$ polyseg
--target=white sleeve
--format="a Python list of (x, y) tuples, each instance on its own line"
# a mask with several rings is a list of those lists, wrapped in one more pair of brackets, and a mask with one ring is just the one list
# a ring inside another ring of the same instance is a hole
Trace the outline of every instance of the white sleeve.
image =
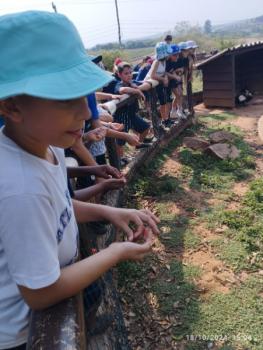
[(10, 197), (5, 199), (0, 202), (0, 211), (1, 215), (0, 222), (0, 238), (2, 242), (4, 250), (4, 254), (7, 260), (9, 271), (15, 283), (33, 289), (42, 288), (52, 284), (60, 277), (60, 268), (58, 258), (58, 251), (56, 235), (57, 223), (54, 212), (49, 199), (43, 196), (31, 195), (20, 195)]

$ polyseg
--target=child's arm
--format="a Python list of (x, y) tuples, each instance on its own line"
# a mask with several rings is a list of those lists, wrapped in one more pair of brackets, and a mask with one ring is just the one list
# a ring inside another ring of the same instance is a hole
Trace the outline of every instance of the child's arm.
[(119, 95), (118, 95), (107, 93), (101, 92), (99, 91), (95, 93), (96, 95), (96, 99), (99, 100), (105, 100), (109, 101), (114, 100), (118, 100), (122, 97)]
[(102, 182), (96, 184), (89, 187), (74, 191), (74, 196), (75, 200), (83, 201), (85, 202), (91, 199), (91, 198), (104, 193), (111, 190), (115, 190), (120, 188), (124, 186), (126, 183), (126, 181), (124, 177), (120, 179), (108, 179)]
[(107, 248), (87, 258), (61, 269), (61, 273), (57, 281), (50, 286), (39, 289), (32, 289), (22, 286), (18, 286), (23, 297), (31, 309), (41, 310), (51, 306), (59, 302), (76, 294), (91, 284), (107, 271), (121, 261), (126, 260), (141, 260), (146, 253), (150, 252), (153, 241), (153, 237), (149, 232), (143, 244), (138, 244), (129, 242), (115, 243), (112, 244)]
[[(124, 231), (127, 235), (130, 241), (131, 240), (138, 235), (140, 235), (144, 228), (144, 224), (148, 225), (156, 235), (159, 231), (157, 225), (156, 225), (159, 221), (157, 217), (148, 210), (140, 210), (130, 209), (116, 208), (99, 204), (85, 203), (75, 200), (73, 200), (73, 205), (76, 218), (77, 222), (82, 223), (92, 221), (96, 221), (105, 220), (110, 222), (119, 229)], [(129, 225), (131, 223), (135, 224), (137, 228), (135, 232), (133, 232)]]
[(171, 79), (175, 79), (179, 81), (181, 80), (181, 77), (177, 74), (175, 73), (177, 72), (172, 72), (174, 73), (167, 73), (168, 78)]
[(120, 87), (119, 92), (121, 94), (137, 95), (137, 96), (142, 98), (145, 99), (145, 97), (141, 90), (139, 88), (125, 87)]
[(152, 87), (152, 86), (151, 82), (148, 81), (144, 81), (138, 88), (142, 91), (147, 91), (151, 89)]
[(90, 166), (96, 166), (97, 164), (93, 157), (92, 156), (83, 143), (81, 139), (79, 139), (72, 147), (72, 149), (85, 165)]
[(132, 135), (128, 133), (124, 132), (120, 132), (112, 129), (107, 128), (107, 137), (113, 137), (111, 138), (121, 139), (126, 141), (132, 146), (136, 146), (140, 144), (139, 139), (140, 138), (136, 135)]
[(122, 173), (117, 169), (109, 165), (98, 165), (94, 166), (85, 166), (71, 167), (67, 167), (67, 173), (69, 178), (80, 177), (90, 175), (95, 175), (95, 176), (103, 178), (108, 179), (111, 177), (118, 179), (123, 177)]

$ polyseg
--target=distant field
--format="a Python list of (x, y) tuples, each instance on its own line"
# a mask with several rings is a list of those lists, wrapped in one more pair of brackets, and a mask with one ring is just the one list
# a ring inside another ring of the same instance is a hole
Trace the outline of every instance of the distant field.
[(152, 56), (154, 53), (154, 48), (152, 47), (147, 47), (149, 48), (131, 49), (127, 49), (123, 50), (124, 52), (127, 56), (129, 61), (133, 62), (138, 60), (142, 57), (148, 55)]

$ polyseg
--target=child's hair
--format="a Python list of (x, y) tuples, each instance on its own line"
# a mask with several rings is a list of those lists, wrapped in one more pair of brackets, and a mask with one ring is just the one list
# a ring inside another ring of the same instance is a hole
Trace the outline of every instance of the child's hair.
[(172, 41), (173, 37), (172, 39), (172, 35), (168, 34), (167, 34), (164, 39), (164, 41)]
[(117, 67), (117, 69), (118, 73), (122, 73), (123, 72), (125, 68), (131, 68), (131, 65), (127, 62), (124, 62), (120, 63)]

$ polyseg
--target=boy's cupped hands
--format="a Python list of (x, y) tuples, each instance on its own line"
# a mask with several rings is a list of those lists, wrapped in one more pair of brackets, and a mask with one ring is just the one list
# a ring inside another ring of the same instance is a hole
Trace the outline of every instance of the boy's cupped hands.
[(128, 241), (132, 242), (137, 240), (142, 237), (144, 233), (146, 228), (151, 232), (152, 236), (159, 234), (159, 230), (157, 225), (160, 221), (150, 210), (146, 209), (138, 210), (134, 209), (130, 209), (116, 208), (108, 207), (107, 214), (107, 219), (118, 229), (122, 231), (127, 235)]
[(141, 235), (140, 243), (136, 243), (136, 239), (132, 242), (127, 241), (125, 242), (120, 242), (112, 243), (109, 248), (113, 248), (114, 253), (118, 253), (120, 258), (119, 261), (126, 260), (135, 260), (135, 261), (143, 259), (145, 255), (151, 251), (155, 236), (153, 234), (150, 228), (145, 227)]

